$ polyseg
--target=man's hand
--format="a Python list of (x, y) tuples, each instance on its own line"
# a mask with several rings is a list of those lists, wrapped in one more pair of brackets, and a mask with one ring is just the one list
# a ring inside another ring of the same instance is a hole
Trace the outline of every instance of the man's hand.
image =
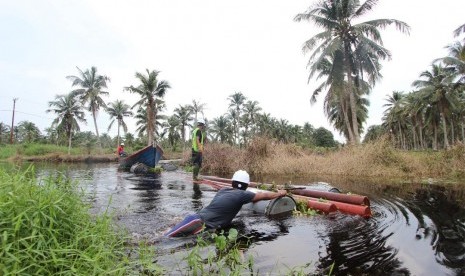
[(283, 197), (287, 195), (287, 191), (285, 190), (279, 190), (277, 191), (278, 197), (277, 195), (278, 198)]

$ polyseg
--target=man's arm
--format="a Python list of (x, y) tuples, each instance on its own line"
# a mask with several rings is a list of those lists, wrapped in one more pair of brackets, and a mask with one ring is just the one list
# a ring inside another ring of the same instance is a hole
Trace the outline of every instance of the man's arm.
[(252, 202), (255, 202), (263, 200), (269, 200), (285, 196), (288, 193), (284, 190), (278, 190), (278, 192), (257, 192), (252, 200)]

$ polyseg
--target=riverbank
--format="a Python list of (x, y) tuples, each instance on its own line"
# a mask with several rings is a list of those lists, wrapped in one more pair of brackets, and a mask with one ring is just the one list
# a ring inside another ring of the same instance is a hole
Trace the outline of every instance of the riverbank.
[[(211, 144), (205, 147), (204, 161), (202, 170), (204, 174), (211, 174), (228, 175), (239, 169), (246, 169), (252, 174), (254, 179), (265, 182), (271, 179), (294, 179), (298, 178), (315, 179), (315, 176), (334, 177), (343, 178), (347, 180), (368, 179), (374, 179), (392, 182), (442, 182), (465, 183), (465, 145), (458, 145), (446, 151), (404, 151), (394, 148), (387, 139), (358, 146), (345, 147), (333, 150), (323, 149), (305, 149), (292, 144), (280, 144), (268, 139), (259, 138), (251, 142), (247, 148), (239, 149), (226, 145)], [(189, 153), (185, 153), (184, 160), (189, 160)]]
[[(342, 178), (347, 180), (372, 179), (393, 182), (442, 182), (465, 183), (465, 145), (458, 145), (446, 151), (403, 151), (395, 148), (386, 140), (381, 140), (373, 143), (336, 149), (320, 149), (303, 148), (293, 144), (281, 144), (269, 139), (259, 138), (254, 140), (246, 147), (241, 149), (229, 145), (212, 143), (205, 146), (202, 174), (228, 176), (238, 169), (244, 169), (250, 172), (255, 181), (270, 182), (276, 179), (284, 180), (304, 178), (318, 181), (318, 177), (333, 178)], [(23, 146), (10, 147), (9, 150), (3, 150), (0, 159), (12, 161), (40, 162), (89, 163), (118, 162), (118, 156), (114, 153), (109, 153), (101, 150), (90, 154), (74, 148), (68, 155), (66, 149), (48, 145)], [(181, 164), (188, 165), (190, 160), (191, 153), (188, 149), (184, 153), (172, 152), (165, 148), (164, 159), (175, 159), (182, 158)]]

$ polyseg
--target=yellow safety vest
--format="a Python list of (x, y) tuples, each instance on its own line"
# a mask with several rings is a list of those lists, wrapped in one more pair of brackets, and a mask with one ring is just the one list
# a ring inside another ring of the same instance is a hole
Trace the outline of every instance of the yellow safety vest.
[(197, 132), (200, 131), (201, 131), (201, 138), (200, 141), (201, 145), (203, 145), (204, 139), (204, 135), (202, 131), (198, 128), (198, 127), (194, 129), (192, 136), (192, 149), (196, 152), (198, 152), (199, 151), (197, 143), (196, 144), (197, 138), (196, 140)]

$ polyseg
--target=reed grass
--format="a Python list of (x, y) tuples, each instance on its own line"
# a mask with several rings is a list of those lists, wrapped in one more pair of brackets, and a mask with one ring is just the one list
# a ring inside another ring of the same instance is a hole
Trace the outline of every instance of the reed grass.
[(0, 168), (0, 275), (127, 275), (137, 269), (142, 263), (128, 259), (124, 233), (113, 227), (111, 218), (107, 213), (97, 216), (90, 216), (89, 206), (81, 200), (82, 193), (78, 190), (76, 185), (61, 175), (50, 177), (38, 183), (35, 177), (34, 169), (30, 167), (25, 171), (8, 173)]
[(236, 170), (243, 169), (249, 171), (257, 180), (261, 175), (272, 176), (306, 177), (318, 175), (323, 176), (332, 176), (357, 179), (358, 178), (378, 178), (396, 180), (406, 180), (419, 181), (430, 178), (457, 181), (461, 181), (465, 175), (465, 146), (460, 144), (446, 151), (404, 151), (394, 148), (387, 139), (381, 139), (372, 143), (356, 146), (347, 146), (335, 150), (305, 149), (293, 144), (284, 144), (263, 138), (256, 138), (245, 148), (240, 150), (234, 147), (226, 145), (211, 144), (205, 149), (203, 169), (201, 173), (208, 174), (229, 175)]

